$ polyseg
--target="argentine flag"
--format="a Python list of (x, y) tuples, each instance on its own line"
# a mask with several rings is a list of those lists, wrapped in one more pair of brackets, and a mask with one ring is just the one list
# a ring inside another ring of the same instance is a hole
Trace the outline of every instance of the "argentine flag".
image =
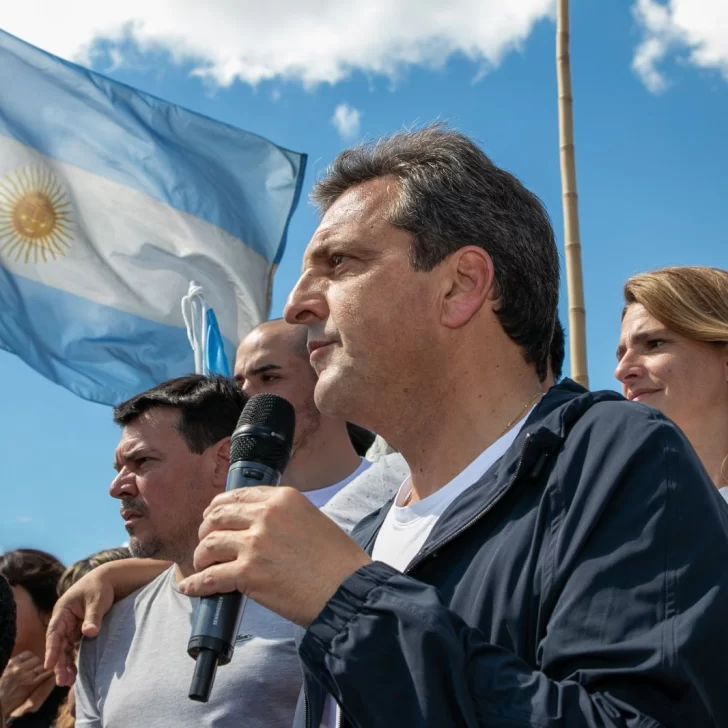
[(43, 375), (86, 399), (113, 405), (157, 383), (195, 370), (194, 356), (187, 337), (180, 303), (193, 279), (204, 289), (206, 303), (215, 313), (226, 358), (231, 361), (236, 343), (268, 314), (273, 272), (283, 253), (288, 222), (299, 198), (306, 158), (257, 136), (160, 100), (55, 57), (0, 31), (0, 347), (17, 355)]

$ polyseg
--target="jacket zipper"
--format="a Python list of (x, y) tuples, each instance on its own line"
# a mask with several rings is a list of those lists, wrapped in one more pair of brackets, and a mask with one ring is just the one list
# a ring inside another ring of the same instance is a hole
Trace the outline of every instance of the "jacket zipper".
[[(423, 562), (434, 553), (455, 539), (463, 532), (475, 524), (494, 508), (511, 489), (519, 478), (525, 452), (531, 440), (531, 433), (527, 433), (521, 449), (515, 471), (511, 479), (503, 489), (480, 511), (461, 527), (451, 534), (420, 555), (405, 569), (404, 574), (409, 574), (411, 570)], [(304, 728), (310, 728), (308, 717), (308, 698), (304, 681)], [(337, 707), (337, 713), (336, 728), (342, 728), (343, 722), (341, 710)]]
[[(304, 701), (304, 728), (310, 728), (309, 715), (309, 706), (308, 695), (305, 683), (305, 675), (304, 677), (303, 685)], [(337, 703), (336, 708), (336, 728), (342, 728), (343, 722), (343, 715)], [(327, 695), (327, 699), (332, 696)]]

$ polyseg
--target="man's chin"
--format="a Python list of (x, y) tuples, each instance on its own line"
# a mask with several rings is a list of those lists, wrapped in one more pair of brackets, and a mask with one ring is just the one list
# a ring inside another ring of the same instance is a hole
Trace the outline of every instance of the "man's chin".
[(314, 392), (314, 401), (319, 413), (327, 417), (342, 419), (347, 421), (358, 422), (359, 414), (355, 405), (356, 400), (351, 385), (351, 380), (338, 371), (333, 367), (329, 367), (318, 379)]
[(338, 410), (342, 394), (340, 384), (334, 372), (330, 368), (321, 373), (317, 381), (314, 393), (314, 402), (319, 413), (329, 417), (342, 417), (343, 415)]
[(163, 550), (160, 543), (153, 541), (148, 541), (132, 536), (129, 540), (129, 550), (132, 556), (136, 558), (164, 559)]

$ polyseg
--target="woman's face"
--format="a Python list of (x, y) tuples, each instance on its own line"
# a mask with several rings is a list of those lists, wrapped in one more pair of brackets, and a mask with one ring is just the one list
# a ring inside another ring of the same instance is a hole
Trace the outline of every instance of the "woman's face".
[(622, 384), (624, 396), (631, 400), (642, 402), (660, 410), (686, 431), (697, 418), (705, 418), (708, 412), (716, 407), (726, 408), (728, 401), (728, 346), (718, 346), (688, 339), (669, 330), (649, 314), (641, 304), (631, 304), (624, 315), (617, 352), (618, 364), (614, 374)]

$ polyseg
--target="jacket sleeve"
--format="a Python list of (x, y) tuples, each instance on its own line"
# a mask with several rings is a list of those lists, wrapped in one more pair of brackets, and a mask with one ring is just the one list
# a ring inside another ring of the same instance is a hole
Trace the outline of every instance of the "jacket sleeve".
[(728, 513), (680, 431), (657, 416), (643, 415), (617, 423), (611, 428), (594, 427), (575, 434), (581, 457), (560, 458), (549, 481), (550, 525), (542, 547), (543, 587), (538, 645), (531, 663), (492, 643), (444, 605), (437, 590), (376, 561), (348, 577), (306, 632), (299, 650), (305, 666), (339, 702), (348, 721), (357, 728), (401, 728), (413, 726), (513, 728), (647, 728), (663, 726), (727, 726), (728, 718), (725, 677), (728, 672), (728, 641), (724, 615), (728, 614)]

